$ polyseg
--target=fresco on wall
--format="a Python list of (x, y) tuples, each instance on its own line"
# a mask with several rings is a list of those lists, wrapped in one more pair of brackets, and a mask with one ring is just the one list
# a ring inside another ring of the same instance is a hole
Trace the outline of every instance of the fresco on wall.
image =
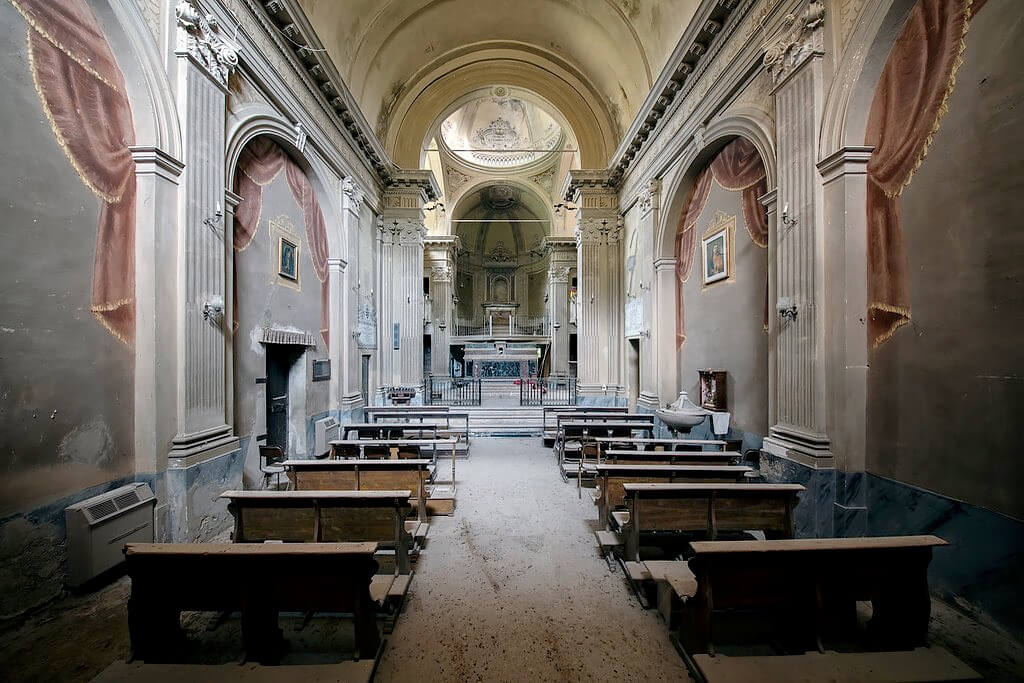
[[(307, 242), (311, 251), (315, 274), (321, 284), (321, 317), (320, 332), (326, 346), (328, 339), (328, 326), (329, 294), (327, 274), (328, 247), (325, 221), (313, 188), (306, 174), (280, 147), (267, 137), (259, 137), (248, 144), (242, 152), (236, 174), (236, 189), (242, 199), (235, 214), (234, 247), (236, 252), (245, 251), (258, 231), (263, 205), (263, 187), (270, 184), (283, 170), (293, 197), (303, 213)], [(234, 293), (237, 301), (237, 286)], [(237, 316), (237, 303), (234, 308)]]
[[(767, 179), (764, 165), (759, 153), (752, 143), (744, 138), (736, 138), (724, 147), (700, 173), (682, 210), (676, 234), (677, 282), (677, 345), (681, 347), (686, 339), (682, 289), (690, 276), (698, 244), (696, 224), (704, 208), (713, 181), (726, 190), (741, 193), (742, 210), (748, 235), (753, 243), (761, 247), (767, 247), (768, 228), (766, 211), (757, 198), (767, 193)], [(768, 307), (766, 283), (764, 309), (766, 323)]]
[(915, 4), (888, 58), (877, 86), (869, 115), (865, 143), (874, 147), (867, 169), (868, 272), (868, 336), (872, 348), (882, 344), (911, 319), (911, 307), (907, 279), (907, 260), (898, 206), (899, 199), (923, 161), (947, 108), (965, 50), (964, 36), (967, 32), (972, 14), (980, 10), (984, 0), (967, 3), (924, 0)]
[(28, 24), (28, 59), (41, 106), (59, 144), (83, 182), (101, 202), (94, 261), (91, 310), (98, 321), (121, 341), (130, 344), (134, 341), (135, 305), (135, 165), (129, 147), (136, 142), (132, 114), (122, 72), (95, 16), (84, 0), (11, 0)]

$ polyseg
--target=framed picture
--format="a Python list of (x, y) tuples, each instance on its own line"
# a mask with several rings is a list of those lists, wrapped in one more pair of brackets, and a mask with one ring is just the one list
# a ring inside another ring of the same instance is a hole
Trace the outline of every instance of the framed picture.
[(735, 228), (735, 217), (719, 212), (702, 236), (702, 258), (703, 286), (733, 277), (733, 235)]
[(297, 265), (298, 259), (298, 245), (283, 237), (279, 237), (278, 270), (278, 274), (293, 281), (298, 281)]

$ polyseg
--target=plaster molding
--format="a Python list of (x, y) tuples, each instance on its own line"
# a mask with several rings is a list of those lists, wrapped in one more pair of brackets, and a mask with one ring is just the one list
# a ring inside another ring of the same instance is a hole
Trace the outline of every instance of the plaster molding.
[(199, 63), (222, 86), (226, 87), (229, 76), (239, 63), (239, 52), (237, 47), (231, 43), (222, 35), (219, 22), (212, 13), (202, 14), (195, 6), (191, 0), (180, 0), (175, 7), (178, 50), (186, 53)]
[(365, 192), (360, 187), (352, 176), (346, 176), (342, 181), (341, 187), (346, 208), (357, 213), (359, 212), (365, 199)]
[(827, 184), (846, 175), (867, 175), (867, 166), (874, 148), (870, 146), (852, 146), (845, 147), (826, 157), (817, 164), (817, 168), (823, 179), (823, 183)]
[(432, 283), (451, 283), (453, 278), (453, 270), (450, 265), (446, 264), (441, 265), (435, 265), (431, 266), (429, 276)]
[(581, 218), (575, 230), (576, 243), (578, 247), (608, 245), (621, 241), (623, 233), (623, 224), (621, 216), (614, 218)]
[(652, 179), (640, 192), (637, 196), (637, 206), (641, 217), (645, 216), (651, 212), (660, 208), (661, 181), (658, 179)]
[(824, 55), (824, 40), (825, 6), (818, 0), (810, 0), (803, 12), (787, 14), (783, 20), (781, 36), (777, 36), (765, 45), (765, 52), (763, 62), (768, 71), (774, 85), (778, 87), (808, 59), (815, 55)]

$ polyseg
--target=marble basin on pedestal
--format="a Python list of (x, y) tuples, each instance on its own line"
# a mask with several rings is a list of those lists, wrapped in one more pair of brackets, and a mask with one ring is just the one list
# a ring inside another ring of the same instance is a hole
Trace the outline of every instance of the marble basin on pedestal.
[(688, 432), (695, 426), (703, 422), (708, 412), (689, 401), (686, 391), (681, 391), (676, 401), (667, 408), (656, 410), (656, 416), (663, 421), (672, 432)]

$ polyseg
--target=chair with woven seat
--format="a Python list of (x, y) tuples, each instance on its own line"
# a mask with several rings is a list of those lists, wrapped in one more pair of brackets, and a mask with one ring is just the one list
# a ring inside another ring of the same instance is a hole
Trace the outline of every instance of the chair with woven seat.
[(282, 448), (277, 446), (260, 446), (260, 469), (263, 474), (263, 488), (267, 490), (271, 476), (276, 476), (276, 489), (281, 490), (280, 475), (285, 472), (285, 468), (281, 463), (286, 460), (286, 456)]

